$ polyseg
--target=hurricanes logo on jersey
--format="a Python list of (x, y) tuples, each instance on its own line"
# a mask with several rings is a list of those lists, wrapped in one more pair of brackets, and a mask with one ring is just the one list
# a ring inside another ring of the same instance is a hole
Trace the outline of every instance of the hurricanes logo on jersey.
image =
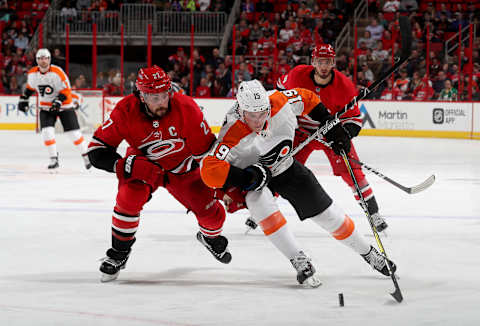
[(270, 167), (277, 163), (277, 162), (290, 153), (293, 143), (292, 145), (292, 140), (284, 140), (267, 153), (261, 156), (259, 160), (262, 164), (268, 167)]
[(49, 85), (40, 85), (38, 86), (40, 95), (43, 96), (52, 94), (54, 91), (53, 87)]
[(161, 158), (172, 154), (181, 151), (185, 146), (185, 142), (181, 139), (170, 139), (166, 140), (156, 140), (146, 143), (138, 148), (151, 160), (157, 160)]

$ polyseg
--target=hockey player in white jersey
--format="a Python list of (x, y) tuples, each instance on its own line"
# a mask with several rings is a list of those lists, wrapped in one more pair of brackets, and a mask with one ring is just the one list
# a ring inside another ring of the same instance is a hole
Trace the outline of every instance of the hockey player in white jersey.
[(49, 170), (53, 171), (59, 167), (59, 163), (55, 137), (55, 121), (59, 118), (66, 133), (81, 153), (86, 169), (91, 167), (87, 154), (87, 145), (81, 132), (76, 114), (74, 111), (70, 83), (65, 73), (60, 67), (51, 64), (51, 56), (48, 49), (39, 49), (36, 54), (36, 59), (38, 66), (31, 68), (27, 75), (27, 82), (24, 94), (20, 96), (18, 107), (19, 111), (26, 112), (29, 108), (29, 97), (36, 92), (39, 98), (40, 122), (41, 135), (50, 157)]
[[(251, 214), (268, 238), (291, 262), (297, 271), (297, 279), (299, 283), (314, 287), (321, 284), (309, 257), (305, 255), (289, 229), (285, 219), (274, 199), (275, 192), (290, 202), (301, 220), (309, 219), (323, 228), (335, 238), (361, 255), (375, 269), (388, 277), (389, 272), (384, 259), (376, 249), (368, 243), (356, 229), (354, 223), (342, 209), (333, 202), (310, 170), (292, 158), (281, 161), (292, 149), (294, 134), (297, 123), (296, 116), (307, 115), (314, 120), (319, 121), (321, 126), (334, 120), (316, 94), (308, 90), (299, 88), (288, 90), (267, 92), (257, 79), (239, 84), (236, 104), (227, 114), (216, 144), (209, 155), (204, 158), (201, 163), (202, 178), (207, 185), (214, 188), (221, 188), (226, 191), (231, 187), (237, 187), (248, 192), (246, 196), (246, 204)], [(342, 149), (348, 153), (350, 149), (350, 139), (341, 124), (330, 124), (331, 128), (325, 135), (327, 141), (332, 142), (332, 147)], [(395, 264), (389, 260), (392, 271), (396, 270)]]

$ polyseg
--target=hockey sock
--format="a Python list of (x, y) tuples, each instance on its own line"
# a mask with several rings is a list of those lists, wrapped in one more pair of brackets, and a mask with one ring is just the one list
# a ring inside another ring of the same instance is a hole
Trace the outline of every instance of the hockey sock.
[(366, 254), (370, 249), (370, 244), (356, 231), (354, 222), (333, 202), (325, 211), (311, 218), (316, 223), (331, 234), (335, 238), (355, 251), (360, 254)]
[(87, 145), (81, 132), (80, 129), (75, 129), (77, 130), (72, 130), (65, 133), (72, 141), (77, 149), (79, 150), (81, 154), (83, 154), (87, 152)]
[(50, 157), (56, 157), (57, 155), (57, 150), (55, 136), (55, 131), (54, 127), (46, 127), (41, 129), (41, 133), (44, 143), (47, 148), (49, 156)]
[(140, 219), (139, 215), (130, 215), (125, 213), (121, 213), (116, 206), (112, 216), (112, 248), (121, 251), (128, 251), (135, 241), (135, 234), (138, 228)]
[(265, 218), (258, 223), (261, 227), (264, 233), (267, 237), (277, 249), (289, 259), (291, 259), (297, 255), (301, 250), (299, 245), (288, 226), (285, 219), (283, 215), (280, 211), (277, 211)]
[[(364, 180), (358, 181), (358, 184), (362, 195), (366, 202), (367, 201), (373, 197), (373, 191), (368, 182), (366, 179), (362, 179)], [(360, 205), (360, 199), (356, 191), (356, 189), (354, 185), (351, 185), (352, 193), (353, 191), (355, 199)]]

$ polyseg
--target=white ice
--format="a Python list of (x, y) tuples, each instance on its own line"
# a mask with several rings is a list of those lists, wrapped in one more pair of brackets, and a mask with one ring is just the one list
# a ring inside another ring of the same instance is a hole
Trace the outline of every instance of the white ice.
[[(389, 222), (388, 236), (382, 238), (387, 254), (398, 266), (398, 280), (405, 301), (398, 305), (389, 294), (393, 289), (392, 280), (375, 272), (356, 254), (333, 239), (323, 230), (309, 221), (300, 222), (286, 200), (278, 201), (300, 243), (312, 257), (324, 284), (315, 290), (298, 287), (292, 266), (259, 231), (244, 236), (246, 211), (228, 216), (223, 233), (229, 238), (233, 260), (228, 266), (217, 262), (195, 238), (197, 221), (162, 188), (145, 207), (137, 237), (128, 266), (114, 283), (100, 283), (99, 260), (110, 246), (111, 215), (116, 192), (116, 176), (99, 170), (84, 170), (80, 156), (63, 134), (57, 136), (61, 168), (58, 174), (47, 174), (48, 155), (39, 135), (32, 132), (2, 131), (0, 135), (0, 247), (0, 325), (10, 326), (19, 325), (275, 325), (480, 325), (480, 319), (480, 142), (470, 140), (362, 137), (355, 141), (361, 160), (401, 183), (409, 186), (415, 185), (434, 173), (437, 179), (433, 186), (415, 195), (407, 194), (366, 171), (383, 214)], [(324, 154), (316, 151), (307, 164), (334, 199), (354, 220), (358, 228), (374, 243), (366, 218), (342, 179), (332, 176)], [(344, 293), (345, 307), (338, 307), (338, 293)]]

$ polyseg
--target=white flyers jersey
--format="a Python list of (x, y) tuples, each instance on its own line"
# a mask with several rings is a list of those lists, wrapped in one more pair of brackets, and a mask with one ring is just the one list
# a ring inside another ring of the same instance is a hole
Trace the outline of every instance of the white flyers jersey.
[(296, 117), (306, 115), (321, 102), (319, 98), (315, 93), (306, 89), (296, 88), (290, 90), (280, 91), (272, 91), (268, 93), (271, 106), (271, 116), (267, 121), (265, 129), (259, 133), (253, 132), (243, 120), (240, 115), (238, 104), (231, 108), (227, 114), (216, 144), (210, 154), (203, 159), (201, 166), (202, 179), (209, 187), (222, 188), (228, 176), (230, 165), (243, 169), (250, 165), (260, 162), (271, 170), (273, 176), (279, 175), (289, 168), (293, 162), (293, 158), (289, 158), (277, 166), (280, 161), (291, 152), (293, 145), (293, 140), (297, 123)]
[(39, 98), (39, 105), (40, 109), (47, 109), (51, 107), (54, 101), (60, 93), (64, 94), (67, 98), (62, 102), (61, 109), (67, 109), (73, 107), (70, 82), (64, 71), (59, 67), (51, 64), (49, 70), (45, 73), (41, 73), (38, 66), (31, 68), (27, 75), (27, 83), (26, 87), (32, 91), (36, 91)]

